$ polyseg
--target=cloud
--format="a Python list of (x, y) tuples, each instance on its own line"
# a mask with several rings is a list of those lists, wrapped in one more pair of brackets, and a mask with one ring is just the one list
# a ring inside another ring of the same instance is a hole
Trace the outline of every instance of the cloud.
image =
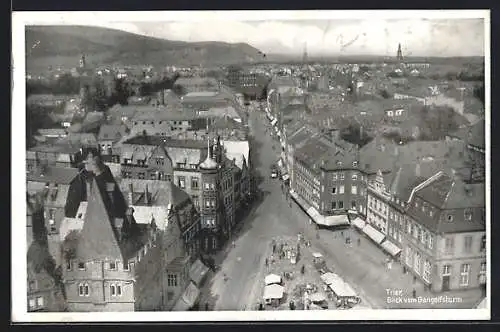
[(290, 53), (301, 54), (306, 44), (309, 55), (336, 54), (358, 54), (395, 55), (398, 43), (402, 43), (403, 53), (407, 55), (424, 56), (467, 56), (484, 54), (484, 24), (482, 19), (455, 19), (451, 20), (423, 19), (391, 20), (383, 19), (358, 20), (312, 21), (235, 21), (229, 20), (207, 21), (106, 23), (94, 24), (145, 35), (175, 40), (192, 41), (221, 41), (233, 43), (245, 42), (269, 53)]

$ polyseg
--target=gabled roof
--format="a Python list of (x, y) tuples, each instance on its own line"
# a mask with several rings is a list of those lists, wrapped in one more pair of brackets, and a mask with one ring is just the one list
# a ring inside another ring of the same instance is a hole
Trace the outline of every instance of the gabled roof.
[(77, 256), (80, 260), (87, 261), (97, 259), (103, 260), (106, 259), (113, 259), (122, 260), (122, 255), (114, 227), (110, 218), (97, 183), (94, 178), (91, 187), (91, 192), (88, 198), (88, 203), (85, 217), (80, 239), (77, 246)]
[(105, 124), (100, 127), (100, 128), (98, 136), (98, 140), (113, 140), (117, 141), (122, 137), (126, 135), (127, 128), (125, 125), (117, 124)]
[(52, 183), (60, 185), (69, 184), (73, 181), (78, 174), (78, 170), (76, 168), (62, 167), (49, 167), (37, 170), (35, 173), (27, 175), (27, 181), (46, 183)]

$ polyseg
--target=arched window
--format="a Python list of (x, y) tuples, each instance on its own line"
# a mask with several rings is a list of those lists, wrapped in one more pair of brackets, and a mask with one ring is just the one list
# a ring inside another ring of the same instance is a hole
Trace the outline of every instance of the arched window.
[(110, 287), (110, 295), (112, 296), (116, 296), (116, 288), (114, 284), (111, 284)]

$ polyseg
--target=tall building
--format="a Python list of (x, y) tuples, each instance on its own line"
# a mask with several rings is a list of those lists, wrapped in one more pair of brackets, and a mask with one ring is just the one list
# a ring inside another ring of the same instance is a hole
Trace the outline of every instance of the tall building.
[(403, 60), (403, 56), (400, 42), (398, 45), (397, 56), (397, 60), (398, 62), (402, 62)]

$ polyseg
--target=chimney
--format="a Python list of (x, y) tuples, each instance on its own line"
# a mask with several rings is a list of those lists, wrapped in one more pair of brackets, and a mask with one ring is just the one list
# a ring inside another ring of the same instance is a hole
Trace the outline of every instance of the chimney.
[(128, 199), (128, 203), (129, 205), (133, 205), (133, 184), (131, 183), (129, 184)]
[(149, 196), (148, 187), (146, 183), (144, 194), (144, 201), (146, 205), (149, 205), (150, 203)]

